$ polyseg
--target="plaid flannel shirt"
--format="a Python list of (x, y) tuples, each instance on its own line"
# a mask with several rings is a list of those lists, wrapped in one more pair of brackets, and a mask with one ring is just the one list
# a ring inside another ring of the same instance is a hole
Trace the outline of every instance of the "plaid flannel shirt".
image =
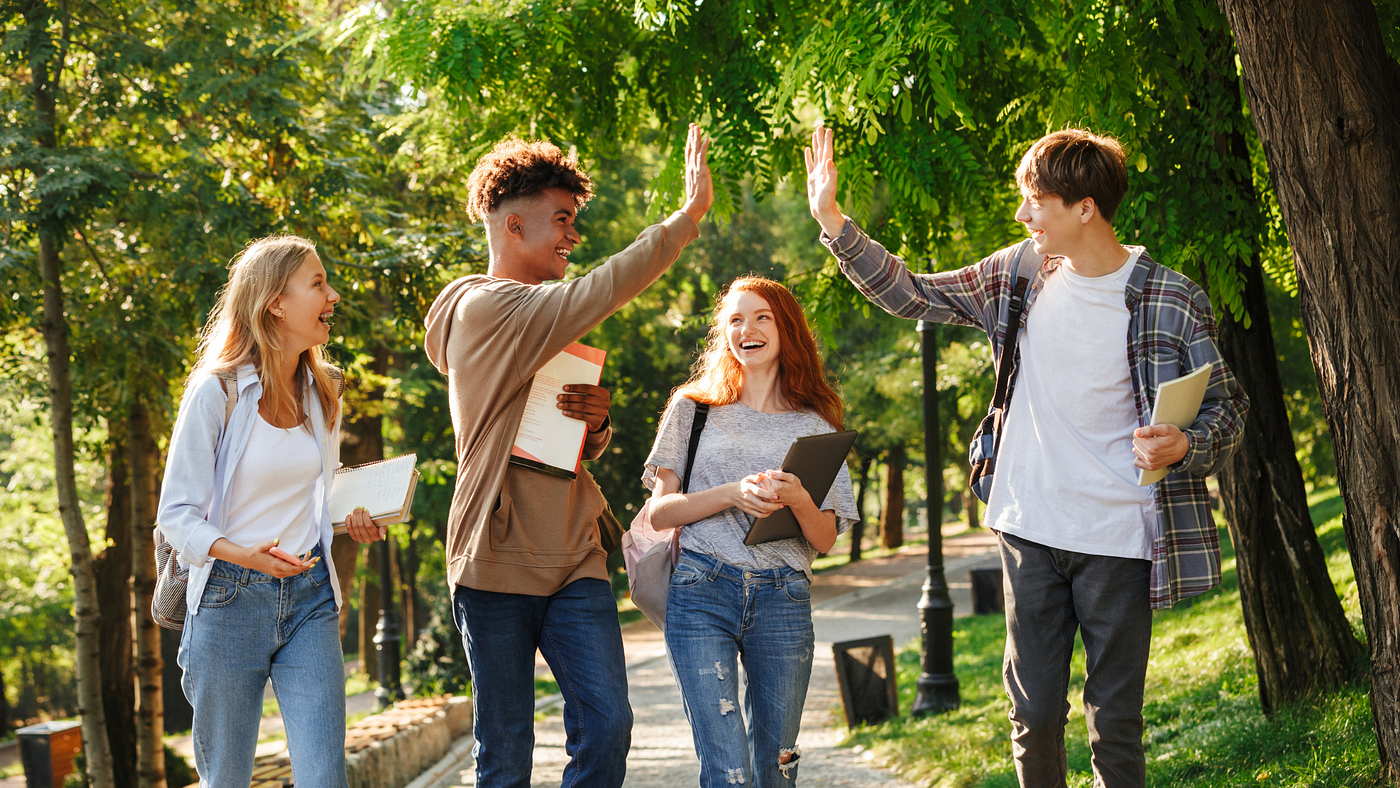
[[(1210, 509), (1205, 477), (1217, 472), (1240, 443), (1249, 401), (1220, 356), (1215, 340), (1216, 328), (1208, 296), (1187, 277), (1154, 262), (1146, 252), (1140, 255), (1125, 287), (1125, 302), (1131, 316), (1126, 348), (1139, 424), (1148, 425), (1158, 386), (1208, 364), (1213, 369), (1198, 417), (1185, 434), (1190, 442), (1187, 454), (1155, 488), (1158, 522), (1153, 541), (1150, 597), (1152, 608), (1168, 608), (1179, 600), (1205, 592), (1220, 582), (1219, 537)], [(836, 240), (823, 233), (822, 241), (837, 258), (842, 272), (873, 302), (898, 317), (980, 327), (988, 334), (994, 360), (999, 358), (1007, 327), (1015, 245), (1000, 250), (973, 265), (955, 271), (933, 274), (911, 274), (903, 262), (849, 220)], [(1022, 326), (1049, 274), (1059, 265), (1056, 259), (1045, 259), (1032, 279), (1025, 303)], [(1017, 347), (1009, 391), (1013, 391), (1021, 352)], [(1028, 275), (1035, 253), (1029, 250), (1020, 270)]]

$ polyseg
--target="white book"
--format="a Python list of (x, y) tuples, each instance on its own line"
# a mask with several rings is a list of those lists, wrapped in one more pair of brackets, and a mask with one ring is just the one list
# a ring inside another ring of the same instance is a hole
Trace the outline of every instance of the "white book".
[(603, 350), (574, 343), (545, 364), (534, 376), (523, 416), (515, 439), (510, 462), (549, 474), (574, 479), (581, 465), (581, 457), (587, 429), (586, 422), (566, 416), (558, 407), (558, 395), (564, 393), (564, 386), (570, 384), (598, 385), (607, 353)]
[(411, 516), (411, 506), (419, 475), (416, 469), (416, 454), (407, 454), (389, 459), (338, 469), (335, 474), (329, 502), (330, 514), (336, 533), (344, 533), (346, 516), (356, 508), (363, 506), (369, 511), (376, 525), (392, 525), (408, 521)]
[[(1193, 425), (1199, 413), (1213, 366), (1207, 364), (1182, 377), (1159, 385), (1151, 419), (1151, 425), (1172, 424), (1185, 431)], [(1169, 473), (1169, 467), (1151, 471), (1140, 469), (1139, 486), (1145, 486), (1161, 480)]]

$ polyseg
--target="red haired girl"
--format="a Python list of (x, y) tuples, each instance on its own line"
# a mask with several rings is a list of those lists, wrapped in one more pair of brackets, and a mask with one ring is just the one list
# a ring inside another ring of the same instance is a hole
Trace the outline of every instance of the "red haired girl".
[[(700, 786), (756, 785), (760, 788), (792, 784), (800, 755), (796, 741), (811, 668), (814, 641), (809, 588), (812, 558), (828, 549), (857, 516), (849, 476), (844, 466), (825, 501), (815, 502), (796, 476), (777, 470), (794, 438), (841, 430), (842, 403), (826, 379), (813, 335), (795, 297), (778, 282), (752, 275), (735, 280), (717, 305), (706, 347), (690, 379), (669, 402), (642, 480), (652, 491), (651, 524), (658, 529), (685, 526), (679, 537), (682, 552), (672, 575), (665, 620), (668, 651), (690, 721), (701, 766)], [(795, 515), (804, 536), (753, 546), (743, 544), (753, 520), (787, 506)], [(711, 406), (698, 440), (688, 493), (681, 492), (690, 433), (698, 402)], [(742, 659), (748, 681), (744, 709), (740, 708), (737, 662)]]

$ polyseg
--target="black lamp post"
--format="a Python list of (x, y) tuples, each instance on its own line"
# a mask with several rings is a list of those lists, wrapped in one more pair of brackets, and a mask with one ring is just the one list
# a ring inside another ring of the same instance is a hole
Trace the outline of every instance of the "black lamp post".
[(375, 693), (379, 710), (387, 709), (396, 701), (404, 699), (400, 670), (401, 643), (398, 626), (395, 620), (390, 567), (390, 544), (387, 538), (378, 544), (381, 606), (376, 634), (373, 639), (378, 657), (379, 686)]
[(936, 324), (922, 320), (917, 323), (920, 334), (923, 375), (923, 398), (928, 535), (927, 573), (919, 603), (921, 634), (921, 673), (916, 683), (917, 693), (911, 713), (916, 717), (953, 710), (960, 705), (959, 682), (954, 672), (952, 640), (953, 608), (944, 571), (941, 532), (943, 492), (941, 453), (941, 434), (938, 413), (936, 364), (938, 356)]

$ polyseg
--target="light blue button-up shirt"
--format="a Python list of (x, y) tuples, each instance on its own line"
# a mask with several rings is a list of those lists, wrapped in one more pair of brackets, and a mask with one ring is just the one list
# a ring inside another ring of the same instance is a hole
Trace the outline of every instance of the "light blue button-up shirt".
[[(227, 396), (219, 376), (207, 372), (188, 384), (172, 433), (158, 511), (158, 526), (190, 572), (187, 593), (188, 615), (195, 615), (213, 564), (208, 553), (215, 541), (224, 536), (228, 506), (224, 505), (234, 471), (246, 448), (258, 414), (262, 386), (252, 363), (246, 363), (237, 370), (238, 399), (225, 425)], [(328, 429), (324, 420), (312, 375), (305, 369), (306, 384), (305, 411), (320, 450), (322, 471), (313, 492), (320, 517), (320, 542), (338, 610), (342, 602), (340, 588), (330, 551), (333, 532), (328, 505), (334, 474), (339, 465), (339, 415)]]

